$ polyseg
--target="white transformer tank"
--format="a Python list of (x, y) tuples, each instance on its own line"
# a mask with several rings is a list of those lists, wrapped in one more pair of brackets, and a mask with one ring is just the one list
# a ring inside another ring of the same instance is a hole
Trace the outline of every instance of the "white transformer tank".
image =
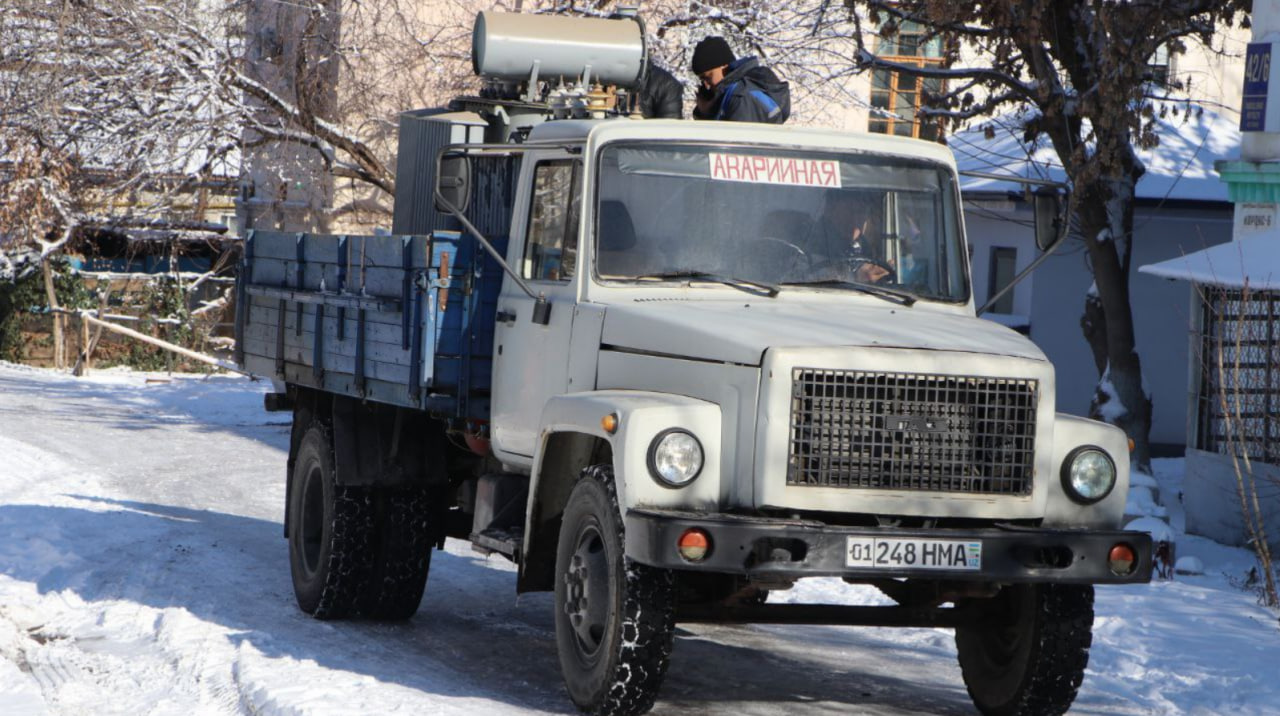
[(606, 19), (490, 12), (479, 12), (473, 30), (472, 55), (474, 72), (487, 78), (514, 81), (527, 80), (536, 71), (538, 77), (545, 80), (563, 77), (567, 80), (577, 79), (589, 69), (590, 81), (627, 88), (635, 86), (642, 75), (647, 57), (642, 26), (635, 18)]

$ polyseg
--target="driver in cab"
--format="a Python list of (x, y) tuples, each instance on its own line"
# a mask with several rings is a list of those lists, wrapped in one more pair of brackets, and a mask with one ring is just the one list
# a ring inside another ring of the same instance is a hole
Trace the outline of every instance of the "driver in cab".
[(825, 196), (822, 216), (814, 226), (814, 234), (810, 239), (809, 245), (836, 263), (847, 263), (854, 280), (867, 284), (876, 284), (891, 279), (892, 267), (876, 257), (873, 244), (875, 230), (878, 224), (876, 220), (875, 201), (865, 196), (830, 192)]

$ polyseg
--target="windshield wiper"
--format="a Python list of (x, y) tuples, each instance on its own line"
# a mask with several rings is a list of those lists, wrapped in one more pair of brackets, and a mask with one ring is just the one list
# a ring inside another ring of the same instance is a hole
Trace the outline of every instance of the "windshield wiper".
[(779, 286), (766, 282), (727, 276), (711, 272), (691, 270), (682, 270), (641, 275), (635, 278), (640, 279), (653, 279), (657, 280), (678, 279), (685, 279), (700, 280), (716, 282), (744, 290), (748, 287), (763, 292), (770, 298), (776, 297), (780, 290)]
[(916, 296), (908, 292), (870, 284), (865, 284), (839, 279), (824, 279), (808, 281), (784, 282), (782, 286), (837, 286), (850, 288), (871, 295), (905, 306), (911, 306), (918, 300)]

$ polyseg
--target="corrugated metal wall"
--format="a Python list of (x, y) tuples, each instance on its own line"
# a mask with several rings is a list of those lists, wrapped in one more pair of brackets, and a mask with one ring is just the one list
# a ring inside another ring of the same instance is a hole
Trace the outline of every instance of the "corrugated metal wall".
[[(439, 149), (450, 144), (485, 142), (486, 127), (477, 115), (466, 113), (447, 113), (442, 110), (419, 110), (401, 114), (397, 170), (397, 188), (392, 232), (397, 235), (428, 234), (437, 230), (461, 230), (457, 221), (436, 209), (433, 201), (435, 162)], [(487, 236), (495, 238), (509, 235), (515, 190), (520, 164), (519, 157), (477, 156), (473, 158), (473, 184), (469, 207), (462, 207), (471, 221)]]
[(478, 128), (478, 137), (469, 136), (471, 127), (463, 123), (452, 121), (445, 117), (446, 111), (429, 109), (403, 113), (400, 118), (395, 202), (392, 233), (398, 235), (427, 234), (434, 230), (461, 228), (453, 218), (441, 216), (434, 206), (433, 191), (436, 155), (441, 148), (449, 144), (482, 141), (483, 127)]

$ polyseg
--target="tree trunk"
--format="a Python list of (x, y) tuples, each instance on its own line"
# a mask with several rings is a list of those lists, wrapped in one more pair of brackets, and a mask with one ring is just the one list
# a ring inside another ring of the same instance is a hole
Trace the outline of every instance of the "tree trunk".
[[(338, 0), (321, 0), (307, 3), (272, 0), (252, 0), (244, 5), (247, 48), (246, 72), (250, 78), (297, 105), (305, 124), (317, 120), (336, 121), (340, 62), (334, 54), (342, 32)], [(327, 231), (329, 210), (333, 207), (334, 179), (320, 153), (304, 145), (282, 140), (261, 141), (263, 137), (246, 122), (243, 137), (247, 149), (243, 158), (243, 180), (248, 184), (246, 196), (236, 202), (241, 227), (287, 231)], [(269, 127), (274, 120), (273, 113), (263, 107), (258, 117)], [(306, 133), (310, 129), (292, 121), (282, 128)], [(249, 103), (261, 106), (259, 101), (251, 99)]]
[(63, 326), (64, 316), (56, 311), (60, 308), (58, 303), (51, 261), (49, 257), (42, 258), (41, 264), (47, 301), (52, 313), (52, 331), (54, 368), (59, 369), (65, 368), (65, 348), (63, 332)]
[(1150, 433), (1152, 410), (1151, 398), (1144, 388), (1140, 359), (1136, 349), (1135, 326), (1130, 301), (1129, 278), (1133, 223), (1134, 187), (1137, 177), (1122, 180), (1100, 179), (1088, 184), (1082, 193), (1079, 214), (1081, 228), (1091, 261), (1097, 296), (1087, 296), (1081, 324), (1099, 367), (1099, 382), (1091, 403), (1090, 416), (1114, 424), (1123, 429), (1134, 444), (1131, 459), (1138, 470), (1150, 473)]
[(1104, 310), (1095, 285), (1093, 291), (1086, 295), (1083, 314), (1081, 318), (1081, 329), (1090, 347), (1094, 360), (1097, 373), (1101, 375), (1105, 372), (1108, 361), (1106, 350), (1107, 343), (1106, 336), (1106, 319)]

